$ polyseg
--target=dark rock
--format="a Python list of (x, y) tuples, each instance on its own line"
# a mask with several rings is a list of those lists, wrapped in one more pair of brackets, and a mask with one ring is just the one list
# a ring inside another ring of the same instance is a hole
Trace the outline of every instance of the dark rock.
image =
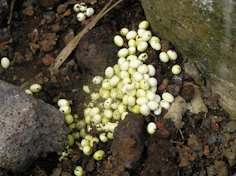
[(43, 8), (47, 10), (49, 10), (55, 8), (60, 2), (60, 0), (41, 0), (37, 2), (39, 3), (39, 5)]
[(145, 135), (144, 126), (144, 118), (140, 115), (134, 115), (130, 114), (124, 120), (119, 123), (119, 126), (115, 129), (114, 140), (112, 141), (111, 150), (112, 154), (116, 159), (118, 166), (116, 167), (121, 167), (133, 170), (137, 168), (139, 166), (141, 157), (144, 149), (144, 133)]
[(194, 89), (193, 85), (189, 84), (185, 84), (182, 89), (181, 94), (182, 97), (188, 102), (192, 100), (194, 96)]
[(147, 152), (145, 158), (145, 160), (143, 164), (142, 170), (139, 175), (142, 176), (155, 176), (159, 175), (168, 176), (175, 176), (178, 171), (178, 165), (175, 160), (175, 148), (172, 143), (168, 140), (160, 140), (155, 134), (151, 137), (151, 141), (148, 144)]
[(173, 48), (173, 47), (170, 41), (166, 40), (161, 40), (161, 51), (166, 52), (171, 49)]
[(67, 129), (64, 120), (63, 116), (57, 109), (52, 106), (47, 104), (40, 100), (35, 99), (34, 97), (24, 93), (20, 88), (0, 80), (0, 113), (0, 167), (11, 170), (15, 172), (21, 171), (27, 168), (33, 161), (39, 157), (43, 157), (50, 152), (55, 152), (61, 150), (64, 146), (66, 142), (66, 137)]
[(109, 36), (114, 36), (113, 32), (109, 28), (105, 28), (102, 26), (98, 26), (89, 32), (89, 35), (85, 35), (79, 43), (76, 53), (77, 57), (77, 63), (83, 71), (89, 72), (95, 75), (103, 74), (106, 67), (110, 65), (114, 65), (118, 58), (116, 52), (117, 54), (118, 49), (114, 44), (110, 44), (113, 42), (113, 38)]
[(175, 84), (170, 84), (172, 85), (168, 85), (168, 92), (172, 94), (174, 96), (178, 96), (181, 88), (181, 85), (177, 84), (179, 85)]
[(6, 18), (8, 14), (8, 9), (9, 9), (7, 0), (0, 0), (0, 26), (2, 26), (4, 21), (6, 21)]

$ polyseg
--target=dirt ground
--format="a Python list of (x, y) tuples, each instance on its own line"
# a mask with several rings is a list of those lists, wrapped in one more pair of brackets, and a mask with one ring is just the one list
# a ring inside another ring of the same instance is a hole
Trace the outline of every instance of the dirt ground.
[[(90, 157), (84, 156), (80, 150), (75, 148), (72, 157), (59, 163), (57, 153), (51, 153), (45, 158), (41, 158), (34, 162), (32, 166), (22, 173), (14, 174), (5, 170), (0, 171), (0, 175), (23, 175), (44, 176), (48, 175), (57, 176), (71, 176), (76, 165), (81, 165), (88, 176), (157, 176), (198, 175), (219, 176), (236, 175), (236, 123), (230, 119), (218, 103), (220, 97), (204, 87), (201, 87), (201, 96), (209, 112), (190, 113), (188, 110), (183, 116), (182, 129), (177, 129), (172, 121), (163, 118), (167, 111), (163, 111), (160, 116), (150, 116), (145, 118), (133, 115), (121, 122), (117, 128), (115, 135), (115, 139), (95, 147), (106, 149), (106, 157), (101, 161), (95, 161)], [(73, 11), (74, 2), (70, 1), (35, 1), (16, 1), (13, 9), (11, 24), (7, 26), (7, 15), (3, 20), (3, 24), (0, 28), (0, 57), (7, 56), (11, 59), (11, 66), (7, 70), (0, 69), (0, 79), (20, 86), (26, 81), (31, 79), (41, 71), (44, 76), (36, 80), (43, 85), (43, 90), (34, 96), (56, 106), (57, 101), (61, 98), (71, 99), (73, 103), (72, 111), (81, 115), (83, 105), (86, 100), (86, 95), (82, 90), (83, 85), (91, 82), (92, 76), (102, 73), (108, 65), (112, 65), (116, 62), (118, 49), (113, 43), (113, 38), (123, 26), (132, 29), (137, 28), (139, 22), (145, 19), (143, 10), (139, 1), (131, 0), (126, 0), (116, 7), (97, 23), (95, 27), (84, 36), (77, 47), (62, 66), (56, 78), (51, 79), (48, 69), (54, 62), (57, 56), (70, 40), (86, 26), (91, 18), (81, 23), (76, 20), (76, 15)], [(145, 63), (152, 63), (156, 69), (156, 77), (158, 81), (158, 94), (167, 90), (175, 96), (181, 95), (188, 102), (192, 100), (195, 94), (193, 79), (183, 72), (177, 76), (173, 76), (170, 71), (173, 63), (163, 64), (157, 60), (158, 53), (148, 50), (149, 58)], [(159, 130), (153, 135), (148, 135), (143, 127), (151, 121), (155, 121)], [(86, 0), (87, 4), (93, 6), (97, 14), (108, 1)], [(167, 40), (162, 40), (162, 52), (173, 47)], [(176, 63), (183, 65), (183, 60), (179, 59)], [(131, 123), (128, 130), (125, 124)]]

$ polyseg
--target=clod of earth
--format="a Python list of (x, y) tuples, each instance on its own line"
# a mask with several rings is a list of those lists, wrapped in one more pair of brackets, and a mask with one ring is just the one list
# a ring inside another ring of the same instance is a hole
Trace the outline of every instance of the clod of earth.
[(131, 169), (132, 170), (137, 168), (140, 163), (140, 161), (142, 154), (144, 150), (144, 143), (145, 135), (144, 120), (143, 116), (139, 115), (137, 115), (129, 114), (124, 120), (120, 122), (118, 127), (115, 129), (115, 133), (114, 136), (116, 140), (113, 140), (111, 146), (112, 156), (116, 158), (117, 164), (117, 168)]
[(44, 156), (50, 152), (55, 152), (61, 150), (66, 142), (66, 136), (67, 130), (66, 125), (64, 121), (64, 117), (60, 114), (58, 110), (52, 106), (47, 104), (40, 100), (38, 100), (31, 96), (27, 94), (19, 88), (3, 81), (0, 81), (0, 113), (0, 167), (11, 170), (14, 172), (22, 171), (32, 163), (36, 158)]

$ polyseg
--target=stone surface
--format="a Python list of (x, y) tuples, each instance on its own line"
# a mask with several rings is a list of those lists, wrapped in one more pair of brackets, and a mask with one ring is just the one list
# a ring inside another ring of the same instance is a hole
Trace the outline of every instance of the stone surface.
[(110, 28), (103, 28), (102, 26), (98, 26), (89, 32), (89, 35), (85, 35), (81, 40), (78, 45), (76, 52), (77, 60), (78, 65), (82, 68), (84, 72), (89, 73), (93, 75), (98, 75), (104, 72), (105, 68), (110, 65), (114, 65), (115, 62), (117, 58), (114, 58), (118, 49), (115, 45), (111, 44), (114, 41), (108, 36), (114, 36), (114, 35)]
[(2, 26), (4, 22), (5, 20), (6, 22), (6, 18), (8, 13), (8, 7), (9, 9), (8, 4), (6, 0), (0, 0), (0, 26)]
[(236, 55), (235, 51), (236, 47), (235, 43), (236, 39), (236, 1), (214, 0), (193, 0), (195, 1), (187, 0), (181, 0), (177, 1), (173, 0), (141, 0), (143, 8), (144, 8), (147, 20), (150, 21), (152, 29), (162, 38), (170, 40), (175, 46), (177, 51), (182, 54), (184, 58), (188, 60), (191, 64), (195, 65), (200, 72), (206, 79), (206, 84), (216, 92), (221, 95), (221, 103), (224, 107), (231, 115), (232, 118), (236, 119), (236, 90), (235, 92), (236, 84), (236, 76), (235, 78), (236, 64), (235, 59)]
[(144, 150), (144, 133), (145, 135), (144, 128), (144, 118), (140, 115), (136, 115), (130, 114), (126, 116), (125, 120), (121, 121), (118, 126), (115, 130), (114, 139), (112, 142), (111, 149), (113, 157), (115, 157), (117, 162), (117, 167), (115, 168), (120, 168), (120, 167), (133, 170), (137, 168), (139, 166), (141, 157)]
[(57, 109), (52, 106), (47, 104), (42, 101), (35, 98), (25, 93), (19, 88), (13, 85), (0, 80), (0, 150), (0, 168), (10, 169), (14, 172), (22, 171), (28, 167), (33, 161), (39, 157), (47, 156), (45, 155), (50, 152), (55, 152), (61, 150), (64, 146), (66, 142), (66, 138), (67, 128), (63, 116)]

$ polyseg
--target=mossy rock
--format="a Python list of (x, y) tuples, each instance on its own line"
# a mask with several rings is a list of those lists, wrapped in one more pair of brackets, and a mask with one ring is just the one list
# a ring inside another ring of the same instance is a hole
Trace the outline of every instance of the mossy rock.
[(213, 1), (197, 0), (193, 1), (189, 0), (181, 0), (177, 1), (173, 0), (141, 0), (146, 16), (156, 34), (162, 38), (170, 40), (175, 46), (177, 51), (179, 51), (187, 61), (196, 66), (199, 71), (206, 79), (206, 85), (213, 89), (216, 92), (221, 95), (221, 102), (225, 109), (230, 113), (232, 118), (236, 119), (236, 78), (235, 74), (236, 68), (236, 47), (235, 43), (236, 39), (236, 1)]

